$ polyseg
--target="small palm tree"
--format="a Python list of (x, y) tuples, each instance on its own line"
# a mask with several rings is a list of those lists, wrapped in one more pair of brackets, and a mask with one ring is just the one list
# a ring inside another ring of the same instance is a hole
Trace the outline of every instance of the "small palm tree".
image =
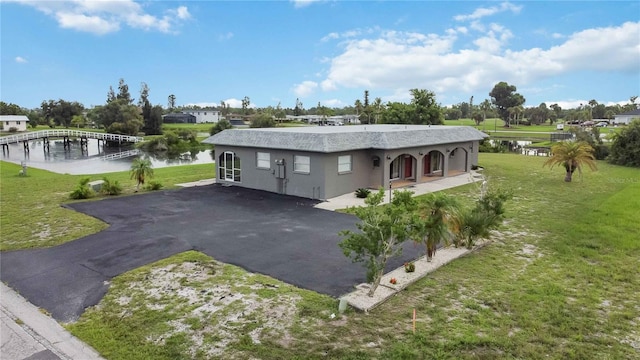
[(149, 159), (136, 158), (133, 162), (131, 167), (130, 174), (130, 178), (137, 181), (136, 191), (138, 191), (141, 184), (144, 184), (146, 178), (152, 178), (154, 174), (151, 162)]
[(435, 254), (438, 245), (444, 242), (446, 243), (451, 238), (452, 228), (457, 222), (456, 218), (459, 210), (458, 204), (454, 198), (448, 195), (440, 193), (431, 193), (420, 206), (419, 215), (420, 219), (416, 228), (418, 241), (425, 244), (426, 248), (427, 261), (430, 261)]
[(543, 167), (548, 165), (552, 168), (557, 165), (562, 165), (566, 171), (564, 182), (571, 182), (573, 173), (577, 169), (581, 175), (583, 165), (585, 164), (594, 171), (597, 170), (595, 159), (593, 154), (594, 150), (588, 143), (580, 141), (564, 141), (553, 145), (551, 149), (552, 155), (544, 164)]

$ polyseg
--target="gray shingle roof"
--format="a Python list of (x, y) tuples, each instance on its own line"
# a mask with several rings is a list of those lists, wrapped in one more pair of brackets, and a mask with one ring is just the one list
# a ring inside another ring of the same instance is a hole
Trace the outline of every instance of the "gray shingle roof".
[(203, 142), (207, 144), (247, 147), (267, 148), (329, 153), (362, 149), (383, 149), (387, 150), (420, 146), (424, 146), (480, 140), (489, 136), (474, 128), (466, 126), (393, 125), (359, 125), (355, 126), (324, 126), (279, 128), (229, 129), (207, 138)]
[(24, 115), (0, 115), (0, 121), (6, 122), (9, 121), (29, 121), (28, 117)]

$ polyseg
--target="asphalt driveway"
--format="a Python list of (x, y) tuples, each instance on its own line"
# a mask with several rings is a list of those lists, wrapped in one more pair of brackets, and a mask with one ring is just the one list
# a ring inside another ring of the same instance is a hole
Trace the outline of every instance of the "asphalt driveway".
[[(342, 239), (336, 234), (343, 229), (355, 229), (356, 218), (351, 215), (312, 208), (316, 201), (240, 188), (212, 185), (168, 191), (164, 191), (69, 205), (73, 209), (98, 218), (110, 224), (107, 230), (53, 248), (4, 252), (0, 254), (0, 279), (16, 290), (34, 304), (49, 311), (58, 321), (71, 322), (81, 315), (86, 307), (97, 304), (107, 291), (109, 279), (119, 274), (187, 250), (201, 251), (222, 262), (237, 265), (249, 271), (268, 275), (294, 285), (336, 297), (351, 291), (354, 285), (365, 282), (365, 268), (360, 264), (354, 264), (343, 255), (337, 244)], [(399, 266), (404, 262), (417, 257), (422, 248), (406, 243), (402, 258), (394, 258), (387, 269)]]

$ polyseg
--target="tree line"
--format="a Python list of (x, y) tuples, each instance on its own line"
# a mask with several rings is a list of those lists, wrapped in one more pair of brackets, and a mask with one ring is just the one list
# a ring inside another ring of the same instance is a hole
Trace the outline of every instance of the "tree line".
[[(437, 103), (435, 93), (426, 89), (410, 89), (410, 103), (396, 102), (383, 103), (379, 96), (371, 100), (369, 90), (365, 90), (363, 99), (356, 99), (353, 105), (341, 107), (330, 107), (320, 104), (306, 110), (300, 99), (296, 99), (294, 108), (283, 108), (280, 103), (275, 107), (256, 108), (251, 106), (251, 98), (243, 96), (240, 108), (234, 108), (224, 101), (208, 109), (219, 110), (223, 118), (238, 116), (251, 121), (252, 127), (269, 127), (291, 115), (319, 115), (325, 117), (336, 115), (355, 115), (362, 124), (386, 123), (401, 124), (443, 124), (445, 120), (472, 118), (478, 126), (488, 118), (501, 118), (507, 127), (513, 125), (533, 125), (560, 121), (579, 122), (594, 119), (611, 119), (614, 115), (636, 109), (637, 96), (632, 96), (628, 104), (607, 106), (593, 99), (575, 109), (563, 109), (557, 104), (548, 105), (543, 103), (536, 107), (524, 107), (526, 98), (517, 91), (516, 86), (500, 81), (488, 92), (489, 97), (476, 105), (472, 96), (469, 101), (445, 107)], [(152, 105), (149, 100), (150, 87), (145, 83), (141, 84), (139, 101), (135, 104), (124, 79), (120, 79), (116, 92), (113, 87), (109, 87), (105, 104), (86, 109), (81, 103), (60, 99), (43, 101), (39, 108), (29, 110), (14, 104), (0, 103), (0, 114), (27, 115), (32, 126), (41, 125), (67, 127), (83, 127), (90, 125), (103, 128), (110, 132), (128, 134), (162, 134), (162, 115), (172, 112), (201, 109), (197, 106), (176, 106), (176, 97), (172, 93), (168, 98), (168, 106)]]

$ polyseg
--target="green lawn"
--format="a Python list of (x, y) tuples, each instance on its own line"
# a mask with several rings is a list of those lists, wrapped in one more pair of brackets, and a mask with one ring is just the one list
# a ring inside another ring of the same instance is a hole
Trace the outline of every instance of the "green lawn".
[[(261, 275), (255, 275), (195, 252), (181, 254), (116, 277), (111, 288), (100, 305), (87, 311), (77, 323), (67, 325), (70, 330), (110, 359), (252, 358), (267, 359), (295, 358), (393, 359), (630, 359), (639, 357), (640, 329), (640, 244), (637, 211), (640, 207), (640, 169), (617, 167), (598, 161), (599, 172), (586, 172), (571, 183), (563, 183), (563, 168), (541, 168), (545, 158), (481, 153), (480, 161), (491, 186), (510, 188), (516, 196), (507, 205), (507, 219), (491, 244), (432, 273), (368, 314), (350, 311), (333, 319), (329, 315), (336, 312), (337, 300), (299, 289)], [(449, 190), (463, 201), (472, 201), (478, 190), (474, 184)], [(411, 331), (411, 315), (414, 308), (417, 314), (416, 333)], [(45, 221), (35, 212), (31, 221)]]
[[(26, 177), (18, 176), (21, 167), (16, 164), (0, 161), (0, 250), (13, 250), (17, 249), (52, 246), (103, 230), (107, 225), (96, 219), (62, 207), (63, 203), (70, 202), (69, 194), (83, 177), (88, 177), (92, 180), (100, 180), (105, 176), (111, 180), (119, 181), (124, 189), (124, 195), (134, 193), (136, 182), (129, 179), (129, 172), (120, 172), (101, 175), (82, 176), (58, 174), (33, 168), (28, 169)], [(163, 184), (165, 188), (172, 188), (174, 184), (215, 177), (215, 172), (212, 164), (204, 164), (154, 169), (155, 180)]]

